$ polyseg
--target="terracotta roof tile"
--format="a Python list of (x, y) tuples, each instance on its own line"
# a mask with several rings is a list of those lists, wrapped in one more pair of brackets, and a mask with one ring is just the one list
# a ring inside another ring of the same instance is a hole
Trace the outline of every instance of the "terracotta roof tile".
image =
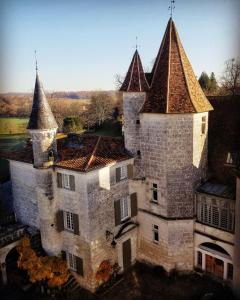
[(149, 86), (146, 78), (143, 69), (140, 57), (138, 51), (136, 50), (133, 57), (129, 68), (124, 81), (120, 89), (120, 91), (129, 92), (146, 92), (149, 88)]
[(147, 94), (146, 100), (140, 112), (169, 113), (187, 113), (202, 112), (212, 110), (212, 107), (203, 92), (195, 76), (189, 61), (186, 55), (177, 32), (175, 25), (171, 18), (170, 18), (156, 59), (153, 67), (151, 85), (150, 90)]
[[(61, 139), (57, 140), (58, 155), (58, 159), (54, 165), (58, 167), (84, 172), (92, 170), (96, 168), (103, 167), (111, 163), (112, 163), (132, 158), (125, 150), (123, 140), (118, 138), (108, 137), (103, 137), (84, 135), (74, 135), (74, 136)], [(9, 153), (1, 153), (1, 156), (5, 158), (29, 163), (33, 164), (33, 154), (31, 145), (27, 145), (25, 148), (20, 151)]]

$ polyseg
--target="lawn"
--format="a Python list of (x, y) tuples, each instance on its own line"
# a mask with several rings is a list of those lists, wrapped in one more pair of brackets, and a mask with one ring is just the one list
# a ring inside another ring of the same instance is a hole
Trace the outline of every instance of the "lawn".
[(26, 129), (28, 121), (28, 118), (16, 118), (0, 117), (0, 135), (3, 134), (21, 134), (26, 133)]

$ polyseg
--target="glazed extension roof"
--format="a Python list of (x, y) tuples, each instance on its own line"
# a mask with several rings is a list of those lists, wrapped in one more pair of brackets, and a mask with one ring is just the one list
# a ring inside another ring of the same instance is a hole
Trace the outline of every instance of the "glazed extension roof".
[(39, 78), (38, 72), (37, 71), (36, 76), (35, 86), (33, 100), (32, 109), (27, 129), (33, 130), (34, 129), (47, 129), (58, 128), (58, 126), (56, 122), (48, 102), (44, 92), (42, 84)]
[(136, 50), (134, 54), (129, 68), (124, 81), (120, 89), (120, 91), (129, 92), (145, 92), (149, 90), (149, 86), (146, 78), (144, 73), (140, 57), (138, 51)]
[(151, 82), (150, 91), (147, 93), (145, 102), (141, 110), (142, 113), (192, 113), (209, 111), (213, 109), (211, 105), (205, 96), (198, 82), (181, 43), (177, 30), (172, 18), (170, 18), (157, 56), (153, 68), (151, 76), (148, 73), (148, 81), (150, 77)]
[[(72, 135), (65, 138), (57, 139), (58, 158), (54, 164), (54, 166), (66, 169), (83, 172), (87, 172), (97, 168), (100, 168), (108, 165), (114, 163), (133, 158), (125, 150), (123, 141), (121, 138), (105, 137), (85, 135)], [(33, 156), (32, 145), (29, 143), (20, 151), (8, 153), (1, 153), (1, 157), (12, 160), (24, 162), (33, 164)]]

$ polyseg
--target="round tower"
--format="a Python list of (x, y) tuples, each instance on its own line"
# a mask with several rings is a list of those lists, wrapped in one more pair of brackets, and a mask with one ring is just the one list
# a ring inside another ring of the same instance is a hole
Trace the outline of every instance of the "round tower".
[(135, 176), (140, 176), (142, 169), (141, 162), (140, 139), (140, 128), (141, 128), (139, 112), (145, 101), (146, 96), (149, 86), (144, 73), (140, 57), (137, 49), (134, 54), (129, 68), (124, 81), (120, 89), (121, 92), (123, 92), (123, 102), (124, 124), (123, 128), (124, 136), (125, 148), (134, 156), (135, 160), (134, 164), (135, 166)]
[(58, 126), (53, 115), (45, 95), (42, 84), (39, 79), (38, 70), (36, 76), (35, 88), (34, 92), (32, 109), (27, 129), (28, 129), (32, 139), (33, 154), (34, 162), (34, 167), (39, 168), (45, 168), (53, 164), (54, 159), (57, 154), (56, 139), (56, 134)]
[[(130, 151), (137, 145), (140, 156), (138, 163), (143, 179), (130, 182), (133, 190), (138, 193), (138, 199), (139, 245), (138, 251), (139, 259), (164, 266), (168, 271), (174, 268), (182, 270), (193, 270), (194, 224), (194, 199), (196, 186), (205, 178), (207, 158), (208, 113), (212, 108), (197, 81), (182, 45), (172, 18), (170, 18), (157, 56), (151, 73), (149, 83), (150, 87), (146, 94), (145, 100), (139, 111), (134, 113), (134, 107), (131, 103), (134, 97), (130, 90), (124, 89), (127, 95), (124, 95), (125, 140), (130, 139), (124, 143)], [(137, 80), (131, 80), (140, 76), (134, 76), (133, 66), (128, 73), (128, 86), (139, 84)], [(134, 117), (139, 117), (140, 128), (138, 135), (133, 129)]]
[(59, 205), (58, 200), (54, 196), (54, 174), (51, 166), (52, 166), (57, 155), (56, 133), (58, 127), (48, 102), (46, 97), (37, 70), (32, 109), (29, 122), (27, 127), (32, 139), (33, 161), (33, 165), (35, 169), (37, 199), (39, 222), (42, 245), (45, 251), (50, 255), (54, 254), (55, 255), (61, 251), (61, 242), (59, 238), (59, 234), (54, 226), (55, 222), (55, 218)]

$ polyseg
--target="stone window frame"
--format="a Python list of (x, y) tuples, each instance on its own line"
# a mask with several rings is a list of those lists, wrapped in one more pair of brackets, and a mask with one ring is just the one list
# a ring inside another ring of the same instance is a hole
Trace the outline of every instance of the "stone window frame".
[(128, 179), (127, 178), (128, 176), (127, 165), (122, 165), (124, 166), (120, 166), (120, 180)]
[(66, 189), (71, 189), (70, 184), (70, 175), (68, 174), (62, 173), (62, 187)]
[(77, 270), (77, 257), (73, 254), (69, 252), (65, 253), (67, 254), (67, 260), (69, 268), (70, 270), (71, 268), (71, 270), (76, 272)]
[(153, 241), (153, 242), (158, 244), (159, 242), (159, 226), (155, 224), (152, 224)]
[[(152, 182), (151, 195), (151, 202), (158, 204), (158, 184), (154, 182)], [(155, 198), (156, 195), (156, 200)]]
[(74, 219), (73, 215), (74, 215), (73, 213), (68, 211), (64, 211), (64, 229), (71, 232), (74, 232)]
[(126, 196), (126, 197), (121, 198), (120, 201), (120, 221), (122, 222), (128, 219), (129, 219), (130, 212), (129, 209), (129, 197)]

